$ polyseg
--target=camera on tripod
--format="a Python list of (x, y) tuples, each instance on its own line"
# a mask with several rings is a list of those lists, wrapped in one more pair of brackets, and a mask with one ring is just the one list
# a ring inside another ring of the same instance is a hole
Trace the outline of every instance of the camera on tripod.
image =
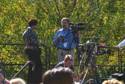
[(87, 23), (83, 23), (79, 22), (81, 23), (75, 23), (77, 24), (71, 23), (70, 22), (70, 26), (73, 32), (81, 31), (85, 29), (87, 27)]

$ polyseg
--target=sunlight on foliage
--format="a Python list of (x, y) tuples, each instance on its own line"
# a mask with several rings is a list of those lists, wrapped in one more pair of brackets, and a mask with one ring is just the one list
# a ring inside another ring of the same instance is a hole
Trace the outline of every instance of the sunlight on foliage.
[[(49, 53), (51, 56), (51, 63), (54, 64), (57, 62), (56, 50), (57, 49), (53, 46), (52, 39), (55, 32), (57, 30), (60, 28), (60, 21), (62, 17), (69, 17), (73, 23), (84, 22), (88, 24), (89, 26), (88, 28), (83, 30), (84, 31), (80, 31), (80, 43), (85, 43), (86, 41), (96, 37), (100, 38), (96, 41), (99, 42), (102, 37), (103, 39), (108, 46), (116, 46), (119, 42), (123, 40), (125, 36), (125, 1), (123, 0), (0, 0), (0, 42), (1, 44), (8, 43), (17, 43), (21, 44), (25, 43), (23, 41), (22, 34), (26, 28), (28, 24), (27, 24), (30, 19), (34, 18), (38, 19), (38, 36), (41, 43), (42, 44), (44, 44), (47, 48), (51, 50), (51, 53)], [(27, 59), (24, 54), (23, 49), (23, 44), (22, 46), (16, 45), (16, 47), (12, 45), (1, 45), (0, 48), (0, 60), (4, 60), (1, 62), (10, 63), (15, 63), (19, 64), (20, 63), (24, 63)], [(118, 55), (112, 55), (107, 59), (104, 58), (106, 57), (102, 57), (97, 58), (103, 60), (101, 61), (107, 60), (108, 64), (112, 64), (116, 63), (117, 60), (116, 56)], [(46, 56), (43, 49), (41, 57), (41, 59), (44, 63)], [(99, 62), (97, 63), (103, 64), (103, 62)]]

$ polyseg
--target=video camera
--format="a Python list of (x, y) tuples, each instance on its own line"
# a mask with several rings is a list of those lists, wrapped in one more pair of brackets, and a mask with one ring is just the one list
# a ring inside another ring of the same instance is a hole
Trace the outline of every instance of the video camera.
[(83, 30), (87, 27), (87, 24), (85, 23), (79, 23), (73, 24), (75, 23), (70, 23), (70, 26), (73, 32), (75, 32)]
[(114, 73), (109, 77), (114, 78), (120, 81), (124, 81), (125, 83), (125, 73)]

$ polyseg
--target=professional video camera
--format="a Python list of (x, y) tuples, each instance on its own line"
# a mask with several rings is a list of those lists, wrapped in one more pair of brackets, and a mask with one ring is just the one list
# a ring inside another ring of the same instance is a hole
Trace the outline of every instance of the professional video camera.
[(73, 32), (75, 32), (83, 30), (87, 27), (87, 24), (85, 23), (79, 23), (73, 24), (75, 23), (70, 23), (70, 26)]

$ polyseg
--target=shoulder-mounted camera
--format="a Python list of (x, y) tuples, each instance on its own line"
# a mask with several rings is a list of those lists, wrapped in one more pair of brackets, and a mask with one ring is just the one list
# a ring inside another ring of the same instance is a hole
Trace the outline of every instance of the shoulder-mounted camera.
[(73, 32), (81, 31), (85, 29), (87, 27), (87, 23), (79, 23), (73, 24), (75, 23), (70, 23), (70, 26)]

